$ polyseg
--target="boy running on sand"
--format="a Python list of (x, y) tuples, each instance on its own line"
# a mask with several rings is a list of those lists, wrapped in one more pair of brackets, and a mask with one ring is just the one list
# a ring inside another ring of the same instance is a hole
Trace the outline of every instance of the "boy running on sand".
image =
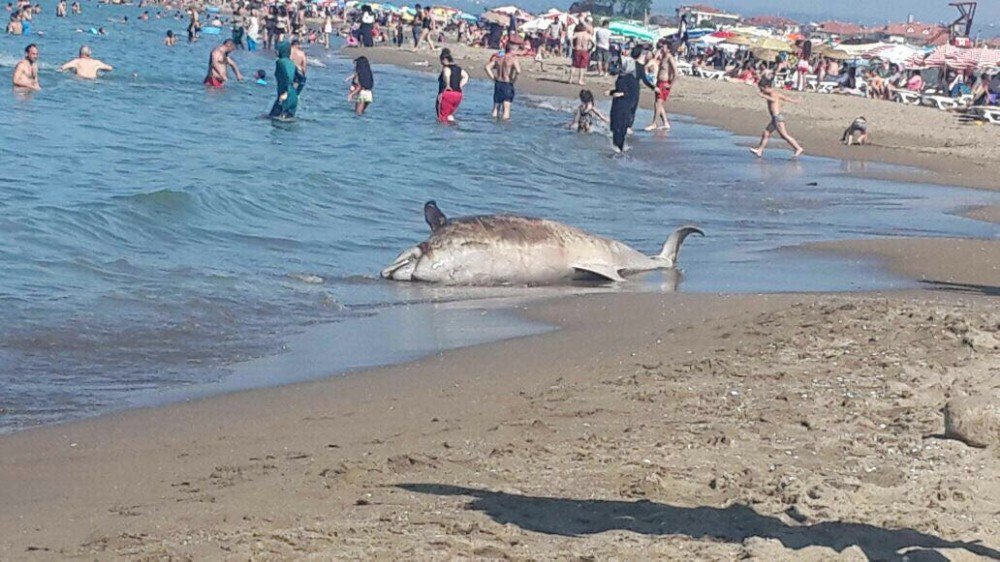
[(768, 110), (771, 116), (771, 120), (762, 134), (760, 144), (755, 148), (749, 150), (758, 157), (762, 157), (765, 148), (772, 134), (776, 131), (795, 150), (793, 158), (802, 154), (804, 150), (793, 137), (788, 134), (785, 123), (785, 119), (781, 112), (781, 102), (786, 101), (792, 103), (800, 103), (795, 99), (791, 98), (775, 90), (771, 78), (761, 78), (759, 83), (760, 95), (767, 100)]

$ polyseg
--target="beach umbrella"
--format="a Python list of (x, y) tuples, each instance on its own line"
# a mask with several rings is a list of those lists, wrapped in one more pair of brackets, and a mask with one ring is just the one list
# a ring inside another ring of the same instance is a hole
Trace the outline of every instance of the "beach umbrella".
[(791, 52), (792, 48), (790, 44), (782, 40), (771, 37), (758, 39), (753, 41), (750, 46), (757, 49), (768, 50), (782, 52)]
[(904, 63), (915, 55), (920, 54), (922, 59), (922, 52), (918, 49), (905, 45), (883, 45), (867, 51), (862, 54), (867, 58), (876, 58), (889, 61), (891, 63), (899, 65)]
[(479, 19), (485, 22), (490, 23), (495, 23), (501, 25), (507, 25), (509, 22), (509, 16), (493, 11), (488, 11), (481, 14)]
[(837, 49), (829, 50), (823, 53), (822, 56), (835, 60), (845, 61), (853, 59), (855, 57), (845, 51)]
[(609, 28), (613, 34), (653, 42), (660, 38), (658, 31), (652, 31), (640, 25), (627, 22), (618, 21), (610, 23)]
[(753, 48), (751, 52), (760, 60), (767, 61), (773, 61), (778, 56), (779, 52), (774, 50), (757, 48)]
[(552, 20), (546, 17), (538, 17), (520, 26), (519, 29), (526, 32), (542, 31), (548, 29), (553, 24)]
[(475, 22), (479, 19), (475, 16), (466, 12), (460, 12), (457, 17), (466, 21), (471, 22)]
[(710, 34), (709, 36), (713, 38), (724, 39), (730, 39), (738, 35), (734, 32), (726, 30), (721, 30)]
[(754, 44), (754, 39), (745, 35), (738, 34), (734, 34), (734, 35), (725, 39), (725, 42), (734, 45), (746, 46), (750, 46)]

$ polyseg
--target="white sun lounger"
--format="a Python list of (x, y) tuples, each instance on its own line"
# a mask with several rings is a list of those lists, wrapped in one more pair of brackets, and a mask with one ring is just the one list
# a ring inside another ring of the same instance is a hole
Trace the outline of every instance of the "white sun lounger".
[(707, 79), (711, 79), (720, 80), (725, 76), (725, 71), (720, 70), (705, 69), (703, 68), (696, 71), (698, 75), (702, 77)]
[(820, 93), (829, 94), (833, 93), (839, 87), (839, 83), (835, 81), (825, 81), (819, 82), (816, 86), (816, 91)]
[(994, 106), (973, 106), (968, 109), (968, 112), (976, 115), (991, 123), (1000, 125), (1000, 107)]
[(907, 90), (896, 90), (895, 93), (896, 100), (901, 103), (915, 105), (919, 104), (921, 100), (921, 97), (920, 93)]
[(920, 104), (931, 107), (935, 107), (940, 110), (952, 110), (960, 107), (957, 99), (946, 96), (934, 95), (923, 95), (920, 99)]

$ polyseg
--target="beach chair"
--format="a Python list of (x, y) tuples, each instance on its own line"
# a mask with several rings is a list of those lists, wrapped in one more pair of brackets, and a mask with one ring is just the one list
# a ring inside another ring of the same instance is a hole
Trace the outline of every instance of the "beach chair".
[(967, 112), (976, 116), (990, 123), (1000, 125), (1000, 107), (996, 106), (975, 106), (968, 108)]
[(839, 86), (839, 82), (833, 81), (824, 81), (818, 83), (816, 87), (816, 91), (820, 93), (826, 94), (830, 94), (834, 93)]
[(894, 97), (897, 102), (912, 105), (919, 105), (921, 102), (921, 93), (901, 89), (895, 91)]
[(677, 67), (679, 72), (684, 75), (690, 76), (694, 74), (693, 66), (691, 63), (684, 61), (677, 62)]
[(959, 105), (956, 99), (946, 96), (925, 94), (920, 97), (920, 104), (929, 107), (934, 107), (940, 110), (944, 111), (957, 109)]
[(805, 74), (806, 86), (806, 90), (817, 91), (819, 82), (818, 75), (814, 74)]

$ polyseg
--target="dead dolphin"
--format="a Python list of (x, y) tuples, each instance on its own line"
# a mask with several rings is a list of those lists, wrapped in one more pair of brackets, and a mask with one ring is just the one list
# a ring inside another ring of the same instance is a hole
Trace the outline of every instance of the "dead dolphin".
[(551, 284), (576, 280), (623, 281), (625, 276), (645, 271), (674, 268), (681, 243), (692, 233), (705, 234), (696, 226), (683, 226), (669, 235), (658, 255), (647, 256), (620, 242), (596, 236), (574, 227), (548, 220), (509, 215), (490, 215), (447, 220), (434, 201), (424, 205), (425, 220), (433, 231), (429, 239), (402, 252), (390, 266), (381, 271), (381, 276), (386, 279), (457, 285), (504, 285), (519, 284), (532, 285)]

